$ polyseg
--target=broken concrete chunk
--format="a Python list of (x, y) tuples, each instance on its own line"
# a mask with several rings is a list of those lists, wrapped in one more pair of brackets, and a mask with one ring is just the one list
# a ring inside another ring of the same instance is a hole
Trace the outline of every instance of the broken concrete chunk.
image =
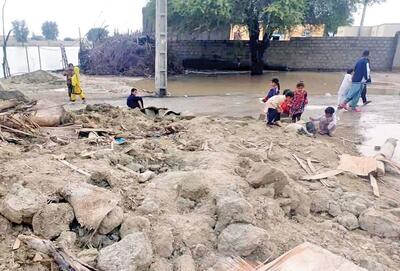
[(144, 233), (134, 233), (127, 236), (119, 242), (109, 246), (99, 251), (97, 267), (101, 270), (114, 271), (130, 271), (134, 270), (141, 271), (147, 270), (152, 262), (153, 254), (152, 247), (150, 242)]
[(230, 224), (235, 223), (249, 223), (249, 224), (253, 222), (254, 213), (252, 205), (247, 201), (235, 193), (227, 193), (227, 195), (222, 195), (217, 198), (217, 216), (218, 218), (216, 226), (216, 231), (218, 232), (222, 230)]
[(279, 187), (276, 187), (278, 185), (282, 187), (289, 183), (289, 177), (286, 173), (281, 170), (262, 163), (258, 163), (253, 166), (247, 177), (247, 181), (252, 187), (256, 188), (270, 184), (275, 184), (275, 188), (277, 190), (279, 190)]
[(42, 195), (37, 192), (30, 189), (26, 188), (19, 184), (14, 184), (9, 192), (0, 204), (0, 213), (9, 220), (14, 223), (20, 224), (24, 222), (25, 223), (32, 223), (32, 218), (36, 212), (38, 212), (42, 207), (46, 205), (46, 198)]
[(70, 227), (69, 226), (74, 218), (74, 213), (72, 207), (67, 203), (50, 203), (43, 208), (34, 215), (32, 222), (33, 229), (35, 234), (50, 240), (59, 236), (62, 232), (69, 231)]
[(64, 233), (63, 231), (57, 239), (56, 242), (61, 245), (67, 248), (72, 248), (77, 239), (77, 235), (75, 232), (69, 231), (65, 231)]
[(222, 231), (222, 232), (218, 238), (218, 251), (223, 254), (229, 256), (238, 256), (245, 257), (249, 256), (256, 250), (262, 246), (264, 242), (268, 241), (268, 233), (262, 229), (249, 224), (232, 224)]
[(112, 211), (108, 213), (101, 223), (99, 228), (98, 231), (100, 234), (107, 234), (114, 230), (117, 227), (122, 223), (124, 215), (123, 210), (121, 207), (117, 206)]
[(174, 270), (177, 271), (196, 271), (194, 259), (189, 255), (183, 255), (179, 257), (178, 257), (175, 262), (175, 266)]
[(128, 235), (132, 233), (139, 232), (146, 232), (150, 229), (151, 225), (149, 220), (147, 218), (139, 216), (127, 216), (123, 222), (121, 226), (120, 232), (121, 238), (123, 238)]
[(343, 213), (336, 218), (339, 220), (337, 220), (339, 224), (343, 226), (347, 229), (350, 230), (354, 230), (358, 228), (359, 228), (359, 222), (356, 216), (353, 214), (346, 212), (344, 213)]
[(311, 195), (312, 202), (311, 200), (311, 211), (315, 213), (319, 213), (326, 212), (329, 210), (329, 207), (331, 199), (330, 195), (321, 191), (313, 193)]
[(348, 193), (343, 195), (341, 199), (339, 200), (339, 204), (343, 212), (347, 211), (353, 214), (357, 217), (371, 206), (371, 202), (370, 202), (365, 198), (360, 196), (355, 193)]
[(371, 234), (376, 235), (380, 237), (387, 238), (396, 238), (400, 237), (400, 219), (389, 212), (385, 211), (378, 210), (371, 208), (361, 214), (359, 218), (360, 226), (363, 230), (365, 230)]
[(62, 189), (61, 194), (71, 205), (73, 207), (76, 218), (80, 225), (89, 229), (97, 229), (105, 217), (116, 207), (120, 200), (120, 197), (106, 189), (85, 183), (70, 183)]

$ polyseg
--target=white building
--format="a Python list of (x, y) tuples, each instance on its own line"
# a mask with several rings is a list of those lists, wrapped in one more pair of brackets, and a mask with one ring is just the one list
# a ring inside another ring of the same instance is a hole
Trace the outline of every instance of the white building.
[[(400, 31), (400, 23), (391, 23), (389, 24), (383, 24), (375, 26), (366, 26), (362, 27), (361, 34), (361, 36), (368, 37), (394, 37), (398, 31), (399, 33)], [(360, 26), (343, 26), (338, 28), (337, 35), (335, 36), (341, 36), (345, 37), (354, 36), (358, 36)]]

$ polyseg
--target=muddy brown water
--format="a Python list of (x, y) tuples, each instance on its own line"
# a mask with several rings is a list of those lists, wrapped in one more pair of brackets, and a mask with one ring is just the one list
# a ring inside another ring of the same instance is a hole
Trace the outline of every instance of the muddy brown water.
[[(170, 77), (168, 81), (168, 90), (171, 95), (176, 96), (221, 95), (254, 94), (261, 94), (269, 90), (271, 78), (278, 78), (281, 83), (281, 89), (294, 89), (296, 85), (299, 81), (304, 81), (307, 90), (310, 95), (324, 94), (327, 93), (336, 94), (339, 87), (343, 79), (344, 73), (338, 72), (290, 72), (268, 71), (261, 76), (251, 76), (248, 74), (221, 74), (215, 75), (211, 73), (207, 74), (191, 74)], [(369, 87), (370, 94), (399, 94), (400, 86), (400, 77), (398, 74), (376, 73), (373, 78), (374, 84)], [(141, 89), (154, 90), (154, 79), (145, 79), (135, 82), (135, 86)]]

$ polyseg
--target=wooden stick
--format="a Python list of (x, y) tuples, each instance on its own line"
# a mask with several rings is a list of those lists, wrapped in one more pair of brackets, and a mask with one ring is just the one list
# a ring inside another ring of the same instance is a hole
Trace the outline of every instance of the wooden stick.
[(300, 160), (294, 153), (293, 156), (299, 164), (307, 174), (311, 174), (312, 173), (307, 167), (302, 160)]
[(310, 158), (307, 158), (307, 163), (312, 173), (315, 173), (316, 171), (316, 170), (312, 164), (312, 162)]
[(376, 197), (380, 197), (379, 187), (378, 186), (376, 178), (371, 174), (369, 176), (370, 178), (370, 182), (373, 189), (373, 192)]
[(344, 172), (341, 170), (339, 170), (335, 169), (337, 170), (332, 170), (327, 172), (315, 175), (304, 176), (302, 179), (305, 180), (315, 180), (326, 179), (326, 178), (335, 176), (340, 174)]
[(55, 246), (52, 241), (39, 238), (35, 236), (19, 235), (18, 239), (25, 243), (28, 247), (35, 250), (48, 255), (52, 257), (61, 270), (86, 271), (96, 271), (98, 270), (88, 265), (77, 258), (65, 248)]
[(56, 159), (60, 162), (66, 166), (79, 173), (83, 175), (88, 177), (92, 175), (91, 174), (81, 169), (74, 165), (73, 165), (66, 161), (61, 159)]
[(268, 157), (270, 157), (272, 152), (273, 144), (273, 142), (271, 141), (268, 152)]
[(24, 135), (31, 137), (36, 137), (36, 136), (30, 133), (28, 133), (6, 126), (0, 124), (0, 127), (10, 131)]

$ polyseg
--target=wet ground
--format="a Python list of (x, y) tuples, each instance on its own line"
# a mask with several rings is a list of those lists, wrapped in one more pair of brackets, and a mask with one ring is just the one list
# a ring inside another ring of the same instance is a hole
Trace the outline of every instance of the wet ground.
[[(322, 114), (325, 106), (336, 106), (336, 94), (343, 77), (343, 73), (291, 72), (266, 72), (263, 76), (253, 77), (247, 74), (233, 74), (217, 75), (211, 74), (194, 75), (194, 74), (170, 77), (168, 88), (171, 96), (161, 99), (149, 96), (144, 98), (146, 106), (166, 107), (185, 114), (208, 115), (241, 116), (249, 116), (258, 117), (263, 107), (258, 98), (264, 95), (269, 86), (271, 78), (278, 77), (281, 81), (282, 89), (289, 88), (293, 89), (298, 81), (304, 81), (310, 97), (310, 104), (305, 113), (305, 118)], [(369, 88), (370, 98), (374, 103), (362, 108), (363, 112), (359, 114), (347, 112), (340, 114), (340, 120), (339, 124), (360, 135), (364, 138), (364, 142), (360, 149), (364, 154), (373, 154), (374, 146), (383, 144), (386, 139), (390, 137), (400, 138), (400, 112), (398, 108), (400, 103), (400, 73), (373, 73), (373, 83)], [(142, 90), (154, 90), (154, 81), (150, 79), (108, 76), (83, 76), (82, 81), (89, 103), (108, 103), (118, 106), (124, 106), (131, 87), (136, 87)], [(13, 88), (22, 90), (29, 96), (36, 98), (46, 98), (61, 103), (67, 103), (65, 88), (51, 86), (47, 89), (39, 89), (31, 85), (18, 85)], [(84, 105), (78, 104), (73, 105), (67, 105), (67, 109), (78, 109)], [(395, 157), (400, 162), (400, 147)], [(355, 134), (349, 132), (349, 136)]]

